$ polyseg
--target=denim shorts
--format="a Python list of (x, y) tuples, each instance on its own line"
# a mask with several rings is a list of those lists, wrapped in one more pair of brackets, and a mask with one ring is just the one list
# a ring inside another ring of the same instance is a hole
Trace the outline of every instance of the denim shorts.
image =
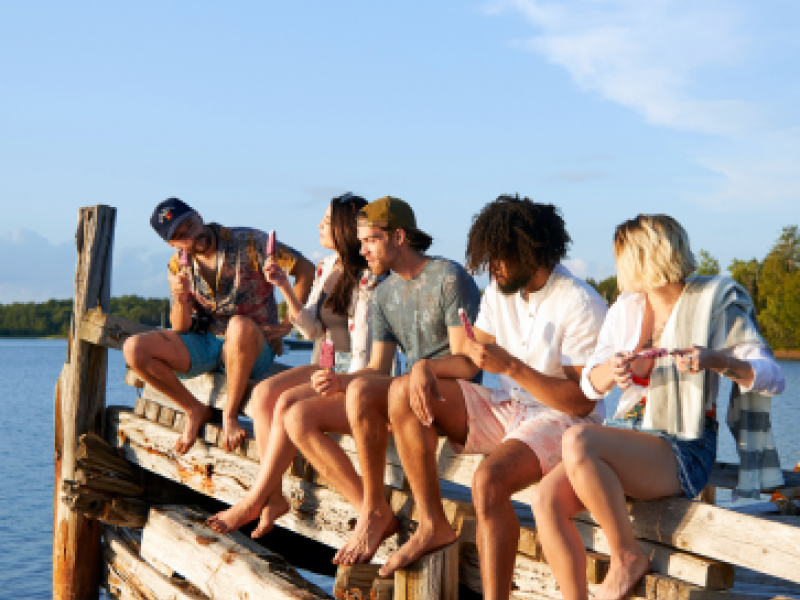
[[(180, 337), (188, 349), (191, 360), (190, 369), (185, 373), (175, 373), (179, 379), (189, 379), (210, 371), (224, 371), (224, 365), (222, 359), (222, 353), (224, 338), (209, 333), (202, 335), (191, 333), (180, 334)], [(274, 354), (269, 345), (265, 343), (263, 351), (254, 364), (249, 375), (249, 379), (258, 380), (265, 378), (274, 360)]]
[(641, 418), (635, 419), (607, 419), (603, 424), (610, 427), (635, 430), (659, 436), (670, 443), (678, 464), (678, 477), (685, 496), (690, 499), (696, 498), (702, 491), (708, 483), (715, 462), (717, 450), (718, 422), (710, 417), (705, 417), (704, 429), (700, 438), (692, 440), (681, 439), (676, 436), (659, 431), (645, 429), (641, 428)]

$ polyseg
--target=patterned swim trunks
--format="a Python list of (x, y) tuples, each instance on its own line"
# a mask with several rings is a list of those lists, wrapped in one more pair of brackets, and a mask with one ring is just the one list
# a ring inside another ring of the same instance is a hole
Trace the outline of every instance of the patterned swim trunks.
[(468, 431), (465, 445), (461, 447), (451, 442), (455, 452), (470, 454), (489, 454), (503, 442), (513, 439), (526, 443), (537, 456), (544, 476), (562, 461), (562, 448), (561, 439), (568, 428), (579, 423), (599, 424), (603, 421), (599, 416), (592, 414), (585, 417), (572, 416), (543, 405), (529, 405), (513, 400), (498, 402), (494, 400), (495, 390), (470, 382), (459, 380), (466, 406), (468, 421)]

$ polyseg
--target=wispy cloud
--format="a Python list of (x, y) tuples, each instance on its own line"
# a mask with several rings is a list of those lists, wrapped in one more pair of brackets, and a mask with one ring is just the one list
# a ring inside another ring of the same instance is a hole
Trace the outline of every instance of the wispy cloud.
[(547, 177), (548, 180), (557, 182), (574, 184), (579, 183), (584, 183), (602, 178), (606, 176), (603, 172), (592, 170), (584, 170), (582, 171), (566, 171), (555, 173)]
[[(772, 97), (755, 101), (752, 86), (739, 70), (753, 57), (755, 45), (766, 55), (771, 42), (752, 27), (752, 15), (744, 14), (747, 6), (723, 0), (513, 0), (498, 0), (486, 9), (490, 15), (514, 10), (523, 15), (537, 31), (531, 38), (515, 42), (515, 46), (537, 53), (550, 63), (563, 67), (580, 89), (632, 109), (651, 125), (707, 135), (704, 152), (695, 154), (697, 163), (708, 170), (709, 176), (686, 194), (715, 210), (734, 210), (761, 205), (787, 206), (800, 202), (800, 140), (795, 123), (776, 124), (782, 111), (775, 109)], [(794, 80), (786, 82), (787, 94), (796, 93)], [(777, 57), (785, 54), (786, 48), (771, 47)]]

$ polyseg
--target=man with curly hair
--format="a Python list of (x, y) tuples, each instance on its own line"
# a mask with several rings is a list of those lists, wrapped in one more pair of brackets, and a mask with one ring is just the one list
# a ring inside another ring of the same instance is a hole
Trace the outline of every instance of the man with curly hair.
[[(577, 423), (601, 423), (603, 406), (587, 398), (580, 385), (582, 367), (592, 354), (606, 311), (605, 303), (592, 287), (573, 275), (561, 264), (571, 240), (555, 206), (537, 203), (517, 196), (500, 196), (475, 216), (468, 238), (465, 267), (474, 274), (488, 269), (493, 279), (482, 298), (472, 340), (467, 340), (458, 359), (436, 365), (420, 361), (418, 368), (424, 371), (425, 388), (411, 387), (409, 378), (396, 379), (390, 388), (389, 413), (398, 451), (419, 511), (419, 526), (410, 540), (393, 555), (379, 573), (385, 577), (422, 556), (457, 540), (442, 508), (436, 459), (438, 435), (444, 434), (457, 452), (488, 455), (476, 472), (472, 490), (478, 525), (478, 542), (484, 598), (509, 598), (519, 534), (519, 523), (510, 496), (537, 482), (561, 460), (561, 437), (568, 428)], [(500, 388), (487, 388), (464, 377), (479, 369), (498, 375)]]

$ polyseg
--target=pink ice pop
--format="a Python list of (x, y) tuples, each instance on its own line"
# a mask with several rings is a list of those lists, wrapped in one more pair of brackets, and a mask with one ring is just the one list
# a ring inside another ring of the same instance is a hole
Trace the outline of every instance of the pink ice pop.
[(183, 268), (184, 267), (189, 267), (191, 265), (188, 253), (184, 250), (179, 250), (179, 266)]
[(653, 349), (645, 350), (640, 352), (635, 355), (636, 358), (648, 358), (652, 359), (666, 357), (672, 353), (668, 350), (663, 348), (651, 348)]
[(269, 235), (268, 238), (265, 251), (267, 256), (274, 256), (276, 249), (276, 235), (274, 230), (272, 230)]
[(325, 339), (321, 344), (321, 349), (320, 353), (319, 366), (325, 369), (333, 369), (335, 365), (335, 349), (334, 344), (330, 339)]
[(466, 334), (469, 339), (474, 340), (475, 338), (473, 329), (467, 318), (465, 311), (461, 308), (459, 308), (459, 315)]

